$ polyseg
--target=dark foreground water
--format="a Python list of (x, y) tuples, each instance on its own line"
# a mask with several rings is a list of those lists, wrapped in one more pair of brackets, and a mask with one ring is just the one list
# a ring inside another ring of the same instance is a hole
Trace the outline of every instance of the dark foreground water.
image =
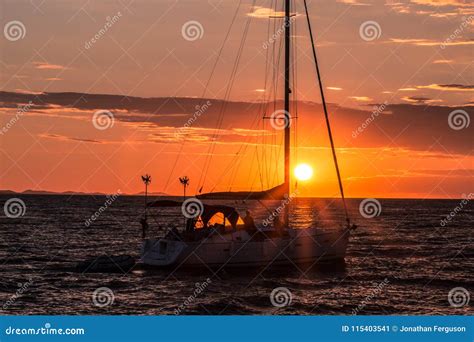
[[(102, 255), (130, 254), (138, 258), (141, 230), (138, 220), (143, 211), (143, 198), (120, 196), (105, 210), (101, 210), (107, 197), (87, 196), (50, 196), (0, 195), (0, 204), (2, 208), (7, 200), (17, 197), (24, 201), (26, 208), (24, 216), (13, 219), (0, 214), (0, 313), (6, 314), (175, 314), (342, 314), (473, 314), (473, 300), (467, 304), (470, 294), (474, 293), (474, 272), (473, 203), (462, 204), (461, 200), (380, 200), (381, 212), (378, 217), (364, 218), (359, 211), (360, 200), (349, 200), (351, 215), (360, 227), (353, 232), (345, 264), (337, 267), (316, 267), (309, 270), (302, 270), (294, 266), (281, 269), (251, 270), (222, 270), (216, 273), (211, 270), (154, 271), (134, 269), (127, 273), (83, 273), (73, 270), (76, 263), (87, 258)], [(327, 199), (297, 199), (293, 201), (292, 220), (297, 227), (303, 228), (313, 223), (323, 226), (330, 226), (335, 222), (342, 222), (340, 202)], [(270, 296), (275, 288), (284, 288), (282, 297), (287, 304), (291, 295), (291, 303), (281, 308), (271, 304)], [(268, 215), (259, 203), (237, 203), (237, 208), (251, 207), (256, 217)], [(457, 308), (449, 304), (448, 293), (454, 289), (458, 291), (454, 300), (463, 305)], [(99, 217), (86, 228), (85, 221), (97, 212)], [(454, 216), (450, 221), (440, 222), (451, 212)], [(152, 222), (151, 235), (155, 234), (157, 225)], [(110, 290), (96, 290), (104, 286)], [(458, 287), (467, 290), (459, 292)]]

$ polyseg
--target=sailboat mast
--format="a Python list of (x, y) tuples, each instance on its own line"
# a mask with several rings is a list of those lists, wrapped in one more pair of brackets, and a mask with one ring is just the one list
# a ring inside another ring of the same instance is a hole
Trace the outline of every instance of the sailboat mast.
[[(285, 66), (284, 75), (285, 79), (284, 86), (284, 111), (285, 119), (284, 142), (284, 176), (285, 192), (288, 196), (290, 193), (290, 126), (291, 122), (290, 113), (290, 53), (290, 0), (285, 0), (284, 34), (285, 40)], [(288, 225), (288, 210), (287, 207), (284, 213), (284, 223)]]

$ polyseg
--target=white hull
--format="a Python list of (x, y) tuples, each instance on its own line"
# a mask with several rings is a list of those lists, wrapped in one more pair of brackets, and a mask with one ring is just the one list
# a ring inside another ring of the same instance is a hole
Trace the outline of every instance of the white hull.
[(261, 240), (251, 239), (247, 232), (243, 231), (223, 235), (217, 234), (200, 241), (187, 242), (162, 239), (145, 239), (142, 246), (142, 262), (146, 265), (161, 267), (171, 266), (214, 267), (258, 267), (258, 266), (329, 262), (344, 259), (350, 233), (347, 229), (343, 229), (332, 231), (323, 231), (313, 228), (301, 230), (288, 230), (288, 235), (284, 237), (275, 237)]

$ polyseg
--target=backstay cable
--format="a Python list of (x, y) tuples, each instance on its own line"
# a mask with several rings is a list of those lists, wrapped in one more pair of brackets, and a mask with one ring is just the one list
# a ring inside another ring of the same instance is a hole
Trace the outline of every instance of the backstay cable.
[(350, 221), (344, 194), (344, 191), (338, 164), (334, 143), (330, 123), (327, 108), (325, 100), (322, 81), (319, 68), (314, 40), (308, 11), (307, 2), (308, 1), (304, 0), (304, 4), (308, 27), (309, 32), (312, 46), (312, 50), (320, 91), (327, 128), (332, 152), (333, 159), (337, 175), (340, 193), (344, 208), (346, 219), (348, 226), (350, 226)]

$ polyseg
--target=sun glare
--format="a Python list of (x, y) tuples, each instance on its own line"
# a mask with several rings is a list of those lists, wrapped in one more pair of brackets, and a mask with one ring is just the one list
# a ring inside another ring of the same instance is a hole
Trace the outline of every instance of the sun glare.
[(310, 179), (313, 175), (313, 170), (311, 166), (307, 164), (300, 164), (295, 167), (294, 172), (296, 178), (301, 181), (305, 181)]

